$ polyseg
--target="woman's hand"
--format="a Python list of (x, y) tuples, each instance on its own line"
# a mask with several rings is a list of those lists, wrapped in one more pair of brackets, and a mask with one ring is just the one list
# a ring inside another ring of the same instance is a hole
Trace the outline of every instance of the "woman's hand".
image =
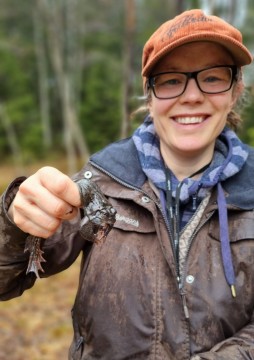
[(21, 230), (35, 236), (46, 238), (54, 234), (60, 225), (63, 219), (72, 220), (77, 214), (78, 208), (81, 204), (79, 191), (77, 185), (66, 175), (54, 168), (50, 167), (44, 167), (28, 178), (21, 184), (18, 192), (9, 209), (8, 213), (10, 217)]

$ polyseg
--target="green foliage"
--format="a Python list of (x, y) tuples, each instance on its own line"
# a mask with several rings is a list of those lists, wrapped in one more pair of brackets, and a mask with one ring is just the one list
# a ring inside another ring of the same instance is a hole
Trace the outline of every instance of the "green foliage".
[(80, 119), (90, 150), (93, 152), (113, 141), (119, 138), (120, 128), (119, 129), (121, 115), (120, 111), (121, 91), (119, 75), (121, 72), (117, 63), (112, 61), (110, 58), (105, 58), (91, 65), (84, 74), (83, 80), (84, 90), (81, 105)]
[[(110, 142), (119, 138), (123, 113), (123, 78), (124, 44), (126, 32), (125, 25), (125, 1), (105, 0), (81, 1), (47, 0), (51, 10), (58, 6), (59, 20), (64, 27), (63, 31), (58, 33), (60, 42), (66, 37), (65, 42), (62, 43), (64, 68), (68, 68), (69, 60), (76, 55), (77, 49), (81, 49), (81, 71), (73, 75), (73, 97), (83, 132), (91, 152), (96, 151)], [(43, 142), (38, 65), (35, 48), (35, 32), (34, 12), (40, 2), (23, 2), (19, 0), (0, 1), (1, 11), (0, 20), (0, 104), (4, 105), (25, 160), (29, 161), (34, 158), (41, 158), (53, 149), (57, 152), (63, 152), (63, 114), (57, 79), (52, 61), (47, 25), (42, 12), (39, 12), (40, 19), (44, 27), (41, 42), (46, 52), (47, 78), (47, 93), (49, 97), (49, 110), (50, 126), (53, 136), (53, 146), (47, 150)], [(141, 61), (143, 45), (157, 27), (163, 22), (172, 18), (181, 7), (190, 8), (202, 8), (208, 1), (194, 0), (190, 1), (178, 0), (173, 1), (163, 0), (135, 0), (135, 30), (132, 41), (132, 71), (131, 80), (133, 88), (130, 101), (132, 107), (138, 106), (136, 98), (142, 94)], [(249, 48), (253, 48), (253, 35), (254, 1), (249, 1), (245, 13), (245, 20), (241, 27), (245, 41)], [(253, 122), (254, 103), (252, 95), (251, 101), (244, 113), (244, 125), (241, 135), (244, 140), (254, 145)], [(4, 125), (0, 117), (0, 160), (3, 161), (10, 152), (10, 146)], [(246, 73), (246, 84), (253, 89), (254, 79), (253, 65)], [(76, 11), (74, 26), (68, 26), (67, 17), (71, 9)], [(216, 13), (227, 13), (218, 0), (213, 2)], [(237, 18), (231, 8), (228, 12), (236, 22)], [(137, 121), (142, 121), (141, 115)], [(72, 49), (74, 53), (68, 53)]]

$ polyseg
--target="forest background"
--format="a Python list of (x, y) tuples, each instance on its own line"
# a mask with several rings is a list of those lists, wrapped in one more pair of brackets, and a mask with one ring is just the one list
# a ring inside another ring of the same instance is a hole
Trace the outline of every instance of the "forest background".
[[(0, 187), (1, 193), (14, 176), (28, 175), (42, 164), (53, 165), (70, 174), (78, 170), (91, 154), (111, 142), (127, 136), (143, 119), (138, 115), (133, 120), (131, 113), (143, 103), (143, 96), (141, 74), (141, 59), (143, 45), (150, 35), (160, 24), (186, 9), (195, 8), (202, 8), (206, 13), (218, 15), (240, 29), (243, 34), (245, 44), (254, 53), (253, 27), (254, 11), (254, 0), (137, 0), (0, 0)], [(70, 311), (74, 298), (77, 285), (79, 260), (68, 270), (47, 280), (38, 282), (33, 289), (25, 293), (23, 297), (0, 304), (0, 360), (54, 360), (67, 358), (68, 347), (72, 336)], [(244, 73), (248, 94), (243, 112), (244, 123), (239, 136), (248, 143), (254, 146), (254, 68), (251, 64)]]

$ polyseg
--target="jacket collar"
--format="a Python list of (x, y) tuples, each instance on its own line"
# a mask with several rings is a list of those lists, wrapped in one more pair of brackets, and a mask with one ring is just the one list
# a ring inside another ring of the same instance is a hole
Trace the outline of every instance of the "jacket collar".
[(140, 188), (142, 187), (147, 178), (142, 170), (136, 148), (133, 141), (131, 137), (130, 138), (124, 139), (111, 144), (100, 151), (91, 156), (90, 163), (96, 167), (107, 173), (112, 177), (116, 178), (119, 182), (123, 182), (133, 187)]
[(227, 194), (226, 200), (228, 204), (236, 206), (245, 210), (254, 210), (254, 149), (249, 148), (249, 155), (247, 160), (241, 171), (231, 178), (222, 183), (222, 185)]

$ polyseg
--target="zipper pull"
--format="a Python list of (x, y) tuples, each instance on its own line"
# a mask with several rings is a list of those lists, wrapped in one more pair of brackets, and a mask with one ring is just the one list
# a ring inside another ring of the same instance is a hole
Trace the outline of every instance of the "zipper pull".
[(187, 319), (189, 319), (189, 311), (187, 305), (185, 293), (181, 293), (182, 300), (183, 304), (183, 307), (186, 320)]

